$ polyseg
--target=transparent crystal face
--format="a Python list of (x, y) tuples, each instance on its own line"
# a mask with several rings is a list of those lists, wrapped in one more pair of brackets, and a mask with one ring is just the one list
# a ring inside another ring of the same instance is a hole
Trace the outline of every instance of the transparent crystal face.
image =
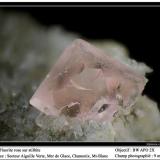
[(128, 107), (134, 104), (137, 96), (141, 94), (146, 83), (146, 79), (141, 75), (137, 73), (127, 66), (114, 59), (88, 43), (88, 42), (78, 39), (73, 42), (69, 47), (65, 49), (63, 53), (44, 80), (31, 99), (30, 103), (37, 108), (48, 115), (63, 115), (71, 117), (77, 117), (81, 119), (111, 120), (114, 115), (118, 110), (118, 106)]

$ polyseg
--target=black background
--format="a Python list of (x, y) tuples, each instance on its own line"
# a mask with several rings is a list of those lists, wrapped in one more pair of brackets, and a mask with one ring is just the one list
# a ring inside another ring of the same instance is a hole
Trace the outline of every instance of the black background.
[(160, 61), (159, 57), (160, 51), (160, 7), (144, 7), (139, 5), (135, 7), (131, 6), (127, 7), (128, 6), (115, 6), (113, 7), (108, 5), (105, 7), (98, 7), (94, 6), (90, 7), (85, 6), (81, 7), (78, 6), (74, 7), (64, 6), (66, 7), (35, 7), (31, 6), (27, 7), (20, 7), (2, 8), (7, 11), (23, 12), (27, 13), (35, 19), (40, 23), (47, 27), (49, 27), (57, 24), (63, 26), (66, 30), (79, 33), (85, 38), (96, 39), (113, 39), (118, 41), (126, 45), (130, 51), (131, 57), (139, 61), (145, 62), (148, 65), (154, 69), (154, 72), (146, 76), (150, 79), (145, 88), (144, 93), (148, 95), (153, 99), (160, 102), (160, 96), (159, 98), (160, 88)]

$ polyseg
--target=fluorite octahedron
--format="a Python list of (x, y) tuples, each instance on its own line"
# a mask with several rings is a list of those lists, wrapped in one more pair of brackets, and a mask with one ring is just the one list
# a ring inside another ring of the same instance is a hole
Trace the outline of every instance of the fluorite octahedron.
[(111, 120), (113, 116), (117, 111), (119, 106), (126, 107), (130, 107), (135, 103), (136, 99), (142, 92), (147, 81), (144, 76), (134, 71), (126, 65), (121, 63), (117, 60), (106, 54), (104, 52), (85, 41), (80, 39), (76, 39), (70, 46), (68, 46), (65, 50), (37, 90), (31, 99), (30, 104), (34, 106), (44, 113), (48, 115), (52, 115), (56, 116), (63, 115), (70, 117), (74, 117), (85, 120), (88, 119), (94, 119), (102, 121)]

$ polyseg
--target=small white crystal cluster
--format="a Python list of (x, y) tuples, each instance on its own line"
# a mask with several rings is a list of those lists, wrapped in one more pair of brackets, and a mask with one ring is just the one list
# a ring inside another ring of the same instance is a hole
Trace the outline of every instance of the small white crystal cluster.
[[(15, 141), (94, 141), (160, 141), (160, 115), (157, 104), (145, 95), (139, 97), (135, 105), (129, 110), (120, 109), (119, 113), (115, 116), (112, 122), (106, 122), (100, 123), (93, 121), (87, 121), (83, 122), (79, 120), (71, 119), (63, 116), (59, 117), (55, 117), (47, 116), (41, 113), (28, 104), (30, 98), (46, 74), (53, 63), (57, 58), (59, 53), (76, 38), (81, 37), (77, 35), (69, 33), (58, 27), (54, 27), (46, 28), (36, 23), (29, 17), (27, 15), (11, 13), (7, 13), (3, 11), (0, 11), (0, 72), (1, 77), (0, 82), (0, 126), (1, 130), (0, 135), (0, 140)], [(122, 62), (130, 66), (136, 71), (144, 75), (152, 71), (153, 70), (143, 63), (136, 62), (135, 60), (130, 59), (127, 49), (123, 45), (113, 41), (94, 41), (88, 40), (96, 46), (102, 49)]]

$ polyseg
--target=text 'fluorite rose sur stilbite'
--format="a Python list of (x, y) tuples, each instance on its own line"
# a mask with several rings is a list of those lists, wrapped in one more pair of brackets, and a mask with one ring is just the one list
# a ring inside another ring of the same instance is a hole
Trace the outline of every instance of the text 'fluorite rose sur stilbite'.
[(113, 116), (117, 111), (119, 106), (128, 107), (132, 106), (135, 102), (137, 97), (141, 94), (147, 81), (143, 76), (136, 72), (126, 65), (121, 63), (117, 60), (106, 54), (104, 52), (85, 41), (80, 39), (76, 39), (71, 45), (66, 48), (58, 60), (37, 90), (31, 99), (29, 103), (38, 109), (48, 115), (52, 115), (56, 116), (63, 115), (70, 117), (76, 117), (83, 120), (91, 119), (102, 120), (111, 120)]

